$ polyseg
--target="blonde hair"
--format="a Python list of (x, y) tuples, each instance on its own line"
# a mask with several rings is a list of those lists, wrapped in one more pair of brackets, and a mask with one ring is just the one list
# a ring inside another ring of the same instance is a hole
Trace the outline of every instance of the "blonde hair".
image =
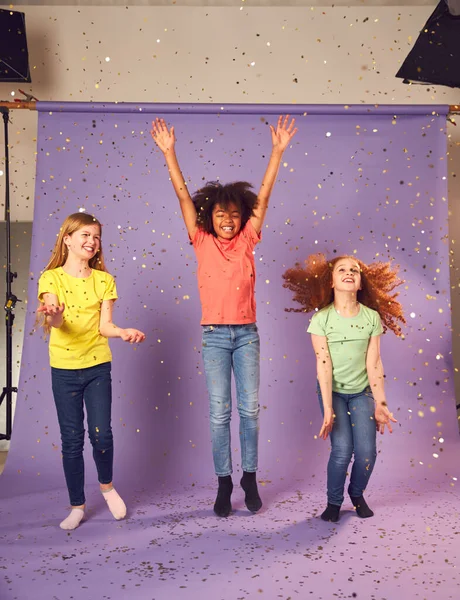
[[(61, 226), (49, 261), (44, 270), (45, 271), (54, 269), (64, 265), (68, 257), (68, 248), (63, 239), (88, 225), (97, 225), (102, 236), (102, 226), (98, 219), (93, 216), (86, 213), (73, 213), (66, 218)], [(87, 262), (91, 269), (107, 272), (103, 255), (102, 246), (102, 241), (100, 241), (100, 247), (98, 253)], [(34, 328), (43, 327), (45, 334), (49, 333), (51, 328), (47, 322), (46, 318), (37, 313), (37, 316)]]
[[(67, 217), (61, 227), (50, 259), (44, 270), (44, 271), (54, 269), (64, 265), (68, 257), (68, 249), (64, 241), (64, 238), (71, 235), (83, 227), (91, 225), (98, 225), (102, 235), (102, 226), (98, 219), (93, 216), (86, 213), (73, 213)], [(90, 268), (107, 272), (104, 260), (101, 241), (98, 253), (90, 259), (88, 263)]]

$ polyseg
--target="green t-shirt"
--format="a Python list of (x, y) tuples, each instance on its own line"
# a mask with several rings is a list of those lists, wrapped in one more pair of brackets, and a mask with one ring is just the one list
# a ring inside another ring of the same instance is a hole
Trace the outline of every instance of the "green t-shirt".
[(306, 332), (320, 336), (326, 336), (333, 367), (332, 382), (332, 389), (336, 392), (350, 394), (358, 393), (364, 390), (369, 384), (366, 366), (367, 351), (370, 338), (382, 334), (383, 330), (379, 314), (375, 311), (361, 304), (359, 312), (355, 317), (344, 317), (337, 313), (332, 303), (315, 314), (312, 318)]

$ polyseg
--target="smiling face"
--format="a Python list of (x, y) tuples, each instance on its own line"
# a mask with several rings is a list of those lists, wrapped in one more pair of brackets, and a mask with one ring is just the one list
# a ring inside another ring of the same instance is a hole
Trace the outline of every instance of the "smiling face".
[(96, 255), (101, 246), (101, 233), (99, 225), (95, 224), (86, 225), (75, 231), (71, 234), (64, 237), (64, 242), (68, 249), (69, 255), (72, 255), (76, 258), (83, 260), (88, 261)]
[(361, 288), (361, 273), (359, 265), (353, 258), (347, 257), (343, 257), (338, 260), (334, 266), (332, 274), (332, 286), (335, 291), (341, 291), (357, 293)]
[(237, 235), (241, 228), (241, 212), (235, 204), (231, 203), (226, 209), (218, 204), (215, 205), (212, 212), (212, 219), (213, 227), (218, 239), (222, 241), (227, 241), (232, 239)]

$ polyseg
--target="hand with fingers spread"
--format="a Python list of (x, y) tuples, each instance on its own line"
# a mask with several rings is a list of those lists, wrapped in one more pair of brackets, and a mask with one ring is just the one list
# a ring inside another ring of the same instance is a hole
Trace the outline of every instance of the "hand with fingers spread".
[(61, 315), (64, 312), (65, 308), (64, 302), (59, 305), (57, 305), (51, 304), (53, 305), (42, 304), (39, 308), (38, 306), (37, 312), (42, 314), (45, 316), (53, 317)]
[(130, 328), (120, 329), (120, 338), (124, 341), (128, 342), (132, 344), (136, 343), (140, 343), (144, 341), (146, 337), (144, 333), (136, 329)]
[(326, 440), (328, 436), (331, 432), (333, 427), (334, 419), (334, 414), (332, 408), (326, 408), (324, 411), (323, 423), (319, 433), (319, 437), (324, 440)]
[(60, 328), (63, 323), (63, 316), (65, 308), (64, 303), (58, 304), (50, 304), (42, 303), (37, 309), (37, 314), (43, 314), (48, 325), (49, 326), (55, 328)]
[(298, 129), (294, 127), (296, 119), (292, 118), (289, 124), (289, 115), (287, 115), (283, 118), (282, 114), (278, 119), (276, 130), (271, 124), (270, 127), (272, 137), (272, 141), (273, 149), (277, 149), (283, 152), (289, 144), (292, 139), (296, 133)]
[(374, 416), (376, 424), (376, 430), (383, 435), (385, 430), (385, 425), (391, 434), (393, 430), (391, 424), (392, 423), (397, 423), (397, 421), (389, 410), (386, 404), (377, 404), (375, 410)]
[(165, 154), (174, 149), (175, 141), (175, 135), (173, 125), (168, 131), (168, 128), (164, 120), (165, 119), (156, 118), (152, 123), (152, 127), (151, 134), (153, 139), (161, 151)]

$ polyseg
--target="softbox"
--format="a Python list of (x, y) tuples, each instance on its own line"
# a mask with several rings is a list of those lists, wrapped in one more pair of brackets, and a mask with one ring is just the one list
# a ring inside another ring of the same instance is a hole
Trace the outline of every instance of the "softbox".
[(31, 82), (28, 60), (28, 54), (25, 25), (25, 15), (21, 12), (0, 9), (0, 82)]
[(460, 87), (460, 0), (441, 0), (423, 28), (414, 46), (396, 75), (398, 77), (404, 79), (404, 83), (419, 83), (443, 85), (454, 87)]

